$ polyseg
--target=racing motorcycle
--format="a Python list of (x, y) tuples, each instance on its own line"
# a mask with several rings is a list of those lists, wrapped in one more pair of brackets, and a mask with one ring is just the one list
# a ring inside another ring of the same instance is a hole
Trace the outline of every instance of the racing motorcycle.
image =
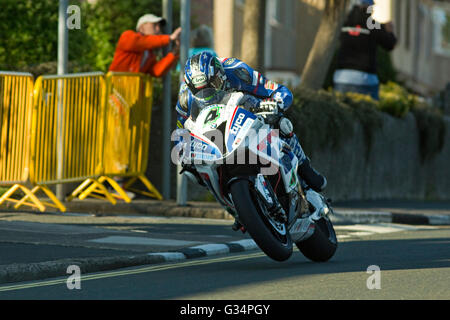
[(276, 123), (279, 116), (269, 112), (252, 112), (243, 107), (242, 101), (248, 100), (248, 95), (241, 92), (216, 91), (213, 95), (196, 96), (191, 106), (191, 116), (184, 124), (185, 129), (172, 140), (179, 141), (177, 153), (184, 169), (179, 173), (185, 173), (210, 191), (218, 202), (235, 218), (234, 230), (247, 231), (261, 250), (268, 256), (277, 261), (287, 260), (293, 254), (293, 242), (306, 258), (318, 262), (328, 261), (334, 254), (337, 247), (337, 238), (329, 215), (334, 212), (328, 200), (314, 190), (307, 190), (297, 173), (298, 160), (289, 144), (281, 139)]

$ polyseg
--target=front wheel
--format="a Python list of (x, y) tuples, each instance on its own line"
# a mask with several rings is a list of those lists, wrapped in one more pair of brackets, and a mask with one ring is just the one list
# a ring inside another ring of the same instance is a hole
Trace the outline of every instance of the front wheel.
[(315, 222), (315, 230), (312, 236), (305, 241), (297, 242), (296, 245), (303, 255), (309, 259), (316, 262), (324, 262), (329, 260), (335, 254), (337, 247), (337, 238), (333, 226), (331, 222), (328, 218), (322, 218)]
[(291, 256), (293, 244), (289, 234), (285, 225), (277, 229), (277, 223), (264, 214), (264, 209), (263, 205), (258, 199), (258, 197), (252, 189), (248, 180), (241, 179), (232, 183), (230, 190), (235, 208), (238, 213), (240, 222), (242, 223), (261, 250), (269, 257), (277, 261), (285, 261)]

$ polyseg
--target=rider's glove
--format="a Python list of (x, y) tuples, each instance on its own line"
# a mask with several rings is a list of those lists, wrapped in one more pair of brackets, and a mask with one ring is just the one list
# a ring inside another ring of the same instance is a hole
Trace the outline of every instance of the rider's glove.
[(259, 109), (258, 107), (259, 112), (270, 112), (275, 114), (278, 113), (279, 110), (278, 103), (275, 99), (269, 98), (261, 101), (260, 100)]
[(284, 101), (281, 97), (275, 96), (273, 99), (277, 102), (278, 110), (284, 110), (285, 104), (284, 106)]
[(271, 112), (275, 114), (276, 114), (284, 109), (284, 100), (279, 97), (276, 97), (272, 98), (268, 98), (260, 101), (259, 108), (261, 111), (266, 112)]

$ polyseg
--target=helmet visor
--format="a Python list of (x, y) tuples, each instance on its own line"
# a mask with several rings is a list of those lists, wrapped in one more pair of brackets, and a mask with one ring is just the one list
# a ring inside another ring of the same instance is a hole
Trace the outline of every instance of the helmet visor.
[(209, 87), (211, 88), (207, 88), (199, 90), (194, 96), (196, 100), (202, 104), (206, 104), (210, 105), (211, 104), (215, 104), (219, 103), (222, 99), (225, 93), (224, 91), (213, 88)]

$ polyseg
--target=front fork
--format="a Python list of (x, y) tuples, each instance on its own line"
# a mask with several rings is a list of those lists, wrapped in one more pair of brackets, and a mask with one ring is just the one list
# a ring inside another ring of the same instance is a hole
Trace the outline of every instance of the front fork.
[(313, 211), (311, 214), (308, 209), (308, 215), (299, 217), (290, 227), (289, 230), (293, 242), (297, 243), (306, 240), (313, 235), (316, 226), (316, 222), (322, 218), (329, 219), (328, 216), (332, 211), (324, 197), (312, 189), (307, 189), (305, 195), (308, 205), (312, 206)]
[(317, 216), (317, 209), (311, 214), (303, 218), (302, 215), (303, 212), (309, 212), (308, 201), (313, 200), (312, 206), (317, 205), (320, 198), (317, 198), (316, 195), (309, 194), (309, 189), (305, 196), (299, 184), (298, 196), (294, 197), (291, 197), (290, 206), (289, 219), (273, 191), (270, 184), (265, 179), (263, 175), (257, 174), (255, 181), (255, 188), (260, 198), (268, 210), (268, 214), (277, 221), (287, 225), (287, 228), (293, 242), (298, 242), (306, 240), (314, 233), (315, 223), (320, 217)]
[(270, 183), (266, 181), (265, 177), (261, 174), (257, 174), (255, 181), (255, 188), (260, 196), (260, 198), (268, 210), (268, 214), (277, 221), (281, 223), (286, 223), (288, 220), (288, 218), (285, 211), (279, 202), (272, 187)]

